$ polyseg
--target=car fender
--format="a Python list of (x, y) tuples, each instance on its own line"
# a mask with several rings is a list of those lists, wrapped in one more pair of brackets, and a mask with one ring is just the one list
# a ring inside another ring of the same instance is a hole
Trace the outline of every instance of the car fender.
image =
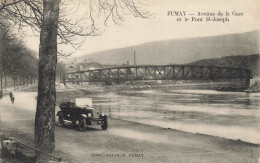
[(101, 114), (100, 113), (99, 118), (103, 119), (107, 119), (107, 115), (103, 114)]
[(81, 114), (82, 117), (87, 118), (87, 115), (85, 114)]
[(57, 116), (63, 115), (62, 111), (58, 111), (56, 115)]

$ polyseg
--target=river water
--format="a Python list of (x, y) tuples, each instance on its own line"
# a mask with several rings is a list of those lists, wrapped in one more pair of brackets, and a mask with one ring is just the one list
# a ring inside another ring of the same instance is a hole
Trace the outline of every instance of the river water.
[(177, 90), (173, 87), (167, 87), (167, 89), (138, 90), (122, 91), (118, 93), (112, 93), (112, 92), (92, 94), (87, 97), (93, 98), (94, 105), (105, 114), (108, 114), (112, 117), (118, 118), (141, 123), (184, 131), (188, 132), (205, 134), (215, 136), (244, 141), (254, 143), (260, 144), (260, 93), (228, 92), (222, 92), (210, 90)]

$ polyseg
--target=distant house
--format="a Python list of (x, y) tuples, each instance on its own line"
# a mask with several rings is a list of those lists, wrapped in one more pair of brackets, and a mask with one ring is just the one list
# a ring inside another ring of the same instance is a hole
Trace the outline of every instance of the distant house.
[(65, 66), (66, 72), (73, 72), (77, 70), (75, 65), (67, 65)]
[(66, 65), (66, 71), (68, 72), (83, 71), (92, 70), (96, 69), (103, 68), (103, 67), (104, 66), (99, 63), (92, 61), (86, 61), (88, 62), (76, 63), (71, 63), (70, 65)]
[(84, 71), (98, 69), (103, 68), (103, 66), (99, 63), (92, 61), (88, 62), (80, 63), (78, 63), (78, 67), (80, 71)]

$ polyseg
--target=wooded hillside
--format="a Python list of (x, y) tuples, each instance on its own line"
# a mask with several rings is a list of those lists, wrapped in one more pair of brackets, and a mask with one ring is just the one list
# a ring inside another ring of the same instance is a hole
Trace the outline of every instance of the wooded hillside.
[(252, 71), (252, 75), (255, 76), (260, 76), (260, 72), (259, 67), (260, 62), (259, 57), (260, 59), (260, 54), (252, 54), (254, 55), (242, 56), (243, 55), (237, 56), (230, 56), (218, 58), (211, 59), (201, 60), (191, 63), (193, 65), (208, 66), (212, 66), (229, 67), (247, 68)]

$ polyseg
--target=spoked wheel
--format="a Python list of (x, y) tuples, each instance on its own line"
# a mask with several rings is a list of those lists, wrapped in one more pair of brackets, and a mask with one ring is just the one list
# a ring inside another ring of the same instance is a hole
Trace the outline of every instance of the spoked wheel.
[(107, 118), (104, 118), (104, 123), (105, 124), (101, 125), (102, 130), (106, 130), (108, 127), (108, 123)]
[(64, 119), (63, 115), (59, 115), (58, 118), (58, 124), (60, 127), (64, 126)]
[(83, 117), (80, 121), (78, 126), (80, 131), (84, 131), (86, 128), (86, 121)]

